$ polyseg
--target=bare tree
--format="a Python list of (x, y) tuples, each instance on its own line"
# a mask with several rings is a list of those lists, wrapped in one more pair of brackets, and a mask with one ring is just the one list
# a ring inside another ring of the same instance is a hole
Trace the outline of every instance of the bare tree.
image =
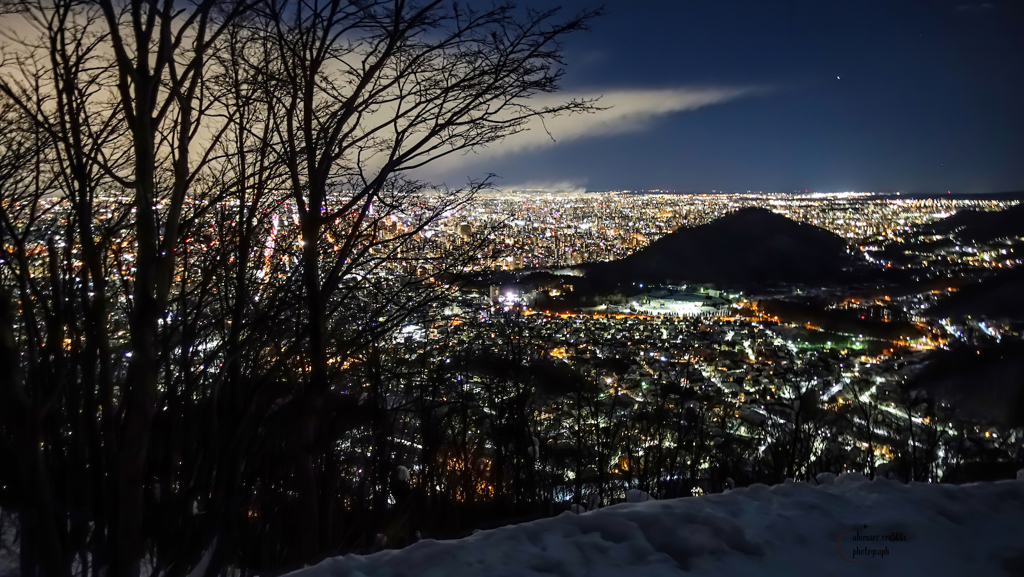
[[(471, 151), (524, 129), (530, 119), (591, 110), (592, 102), (573, 101), (550, 107), (532, 107), (530, 97), (559, 87), (561, 37), (586, 26), (593, 11), (566, 18), (500, 4), (478, 12), (447, 2), (211, 0), (198, 3), (28, 0), (4, 4), (21, 29), (10, 33), (0, 66), (0, 92), (11, 129), (3, 135), (3, 288), (7, 296), (3, 352), (27, 368), (5, 380), (4, 398), (18, 408), (3, 424), (3, 448), (17, 453), (21, 478), (11, 500), (39, 520), (22, 552), (46, 566), (24, 565), (28, 573), (61, 574), (77, 563), (83, 573), (135, 575), (144, 556), (160, 571), (182, 575), (210, 548), (208, 574), (218, 571), (255, 510), (257, 487), (288, 485), (299, 497), (287, 513), (262, 516), (295, 545), (270, 563), (308, 558), (324, 549), (334, 532), (319, 519), (320, 505), (333, 497), (324, 482), (321, 410), (332, 390), (347, 385), (346, 369), (414, 313), (452, 289), (453, 281), (487, 242), (486, 229), (470, 241), (430, 238), (434, 227), (488, 184), (486, 178), (456, 189), (419, 182), (413, 171), (443, 156)], [(290, 464), (284, 469), (248, 456), (273, 431), (284, 433)], [(69, 521), (65, 512), (74, 508), (89, 514)]]
[[(296, 472), (301, 484), (300, 498), (308, 525), (296, 535), (296, 545), (310, 552), (317, 549), (319, 529), (312, 445), (317, 415), (330, 385), (330, 363), (343, 360), (389, 330), (409, 314), (421, 278), (372, 283), (371, 293), (357, 291), (383, 272), (382, 264), (412, 250), (413, 260), (425, 260), (409, 242), (443, 214), (465, 203), (486, 181), (427, 198), (428, 185), (410, 178), (410, 172), (439, 158), (490, 144), (523, 129), (529, 119), (591, 109), (590, 102), (573, 101), (554, 107), (532, 108), (527, 97), (555, 90), (560, 76), (559, 41), (564, 34), (583, 28), (594, 13), (586, 13), (555, 23), (555, 12), (526, 12), (522, 18), (510, 4), (479, 11), (438, 0), (427, 2), (390, 1), (350, 3), (340, 0), (313, 4), (269, 1), (262, 8), (263, 27), (273, 33), (274, 51), (271, 81), (279, 106), (278, 136), (280, 160), (286, 171), (300, 229), (303, 325), (294, 349), (305, 357), (308, 369), (296, 439)], [(411, 200), (423, 206), (406, 231), (385, 241), (380, 236), (388, 215)], [(437, 259), (429, 274), (437, 276), (451, 259)]]

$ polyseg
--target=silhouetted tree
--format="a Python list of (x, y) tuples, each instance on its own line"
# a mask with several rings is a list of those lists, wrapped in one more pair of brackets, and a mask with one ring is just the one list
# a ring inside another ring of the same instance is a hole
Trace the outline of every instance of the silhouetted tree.
[[(208, 553), (207, 574), (219, 572), (255, 523), (262, 535), (276, 534), (290, 546), (260, 552), (268, 567), (307, 559), (335, 544), (333, 523), (319, 514), (344, 488), (327, 478), (346, 470), (329, 439), (350, 435), (362, 424), (337, 397), (360, 388), (347, 370), (366, 361), (407, 318), (451, 290), (453, 280), (487, 243), (488, 229), (468, 241), (441, 242), (424, 233), (439, 220), (470, 201), (487, 179), (454, 190), (418, 181), (410, 173), (442, 156), (474, 150), (525, 128), (529, 119), (591, 110), (590, 101), (532, 107), (530, 96), (556, 91), (561, 74), (560, 40), (587, 25), (593, 11), (559, 20), (555, 11), (534, 12), (502, 4), (478, 12), (453, 3), (392, 1), (305, 3), (268, 0), (220, 0), (201, 3), (29, 0), (4, 4), (5, 16), (25, 25), (0, 62), (4, 134), (0, 135), (5, 353), (20, 370), (4, 377), (1, 448), (19, 466), (3, 504), (25, 512), (24, 572), (62, 575), (77, 562), (84, 574), (136, 575), (143, 557), (158, 571), (184, 575)], [(376, 499), (388, 488), (386, 445), (374, 450)], [(322, 421), (326, 405), (350, 421), (340, 429)], [(385, 404), (385, 420), (370, 423), (395, 433), (396, 412)]]

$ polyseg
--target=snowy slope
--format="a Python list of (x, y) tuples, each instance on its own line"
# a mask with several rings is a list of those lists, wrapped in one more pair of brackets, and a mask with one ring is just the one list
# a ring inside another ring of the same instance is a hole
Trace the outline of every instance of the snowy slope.
[[(567, 512), (557, 517), (479, 533), (458, 541), (425, 540), (401, 550), (386, 551), (372, 555), (336, 557), (291, 575), (298, 577), (497, 576), (799, 576), (836, 577), (868, 575), (986, 577), (1024, 575), (1024, 480), (956, 486), (931, 484), (902, 485), (888, 480), (864, 481), (860, 475), (847, 475), (825, 485), (790, 483), (770, 487), (759, 485), (705, 497), (618, 505), (579, 515)], [(855, 555), (854, 548), (888, 550), (884, 556)], [(897, 539), (888, 541), (854, 541), (857, 536)]]
[(12, 577), (20, 575), (19, 564), (19, 553), (17, 535), (18, 532), (17, 519), (14, 515), (0, 509), (0, 577)]

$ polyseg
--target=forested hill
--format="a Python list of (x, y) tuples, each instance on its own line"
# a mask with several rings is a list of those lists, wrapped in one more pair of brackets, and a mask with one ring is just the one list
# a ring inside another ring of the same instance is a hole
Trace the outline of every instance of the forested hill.
[(958, 238), (965, 241), (984, 242), (1007, 237), (1024, 237), (1024, 202), (1008, 209), (997, 211), (980, 211), (969, 209), (961, 210), (950, 216), (925, 226), (922, 231), (927, 234), (948, 234), (953, 233)]
[(766, 209), (746, 208), (728, 214), (710, 223), (690, 228), (681, 228), (657, 240), (647, 247), (624, 259), (605, 263), (594, 263), (582, 266), (586, 275), (619, 281), (680, 281), (737, 285), (773, 282), (805, 283), (810, 284), (834, 281), (843, 275), (843, 269), (853, 263), (843, 239), (831, 232), (809, 224), (797, 222)]

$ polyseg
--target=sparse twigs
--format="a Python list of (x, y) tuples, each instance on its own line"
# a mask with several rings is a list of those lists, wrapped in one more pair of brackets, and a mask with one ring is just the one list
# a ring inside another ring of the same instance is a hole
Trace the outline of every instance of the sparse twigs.
[[(473, 151), (524, 129), (528, 120), (592, 110), (593, 101), (537, 106), (530, 97), (556, 91), (562, 74), (560, 46), (565, 35), (585, 28), (595, 11), (568, 17), (498, 4), (480, 10), (449, 2), (216, 0), (195, 3), (46, 0), (3, 3), (7, 31), (0, 67), (0, 286), (8, 303), (3, 330), (4, 372), (1, 409), (0, 454), (18, 473), (4, 472), (0, 506), (24, 511), (23, 574), (137, 575), (143, 558), (158, 572), (183, 576), (202, 562), (211, 576), (229, 564), (266, 569), (304, 561), (338, 546), (352, 532), (336, 522), (340, 511), (372, 505), (343, 503), (337, 476), (350, 475), (337, 449), (364, 423), (347, 401), (363, 392), (354, 370), (410, 319), (452, 290), (454, 280), (490, 241), (487, 228), (458, 243), (443, 241), (430, 232), (490, 183), (487, 176), (457, 188), (421, 181), (416, 170), (444, 156)], [(378, 471), (391, 470), (385, 444), (376, 444)], [(377, 424), (395, 423), (386, 411)]]

